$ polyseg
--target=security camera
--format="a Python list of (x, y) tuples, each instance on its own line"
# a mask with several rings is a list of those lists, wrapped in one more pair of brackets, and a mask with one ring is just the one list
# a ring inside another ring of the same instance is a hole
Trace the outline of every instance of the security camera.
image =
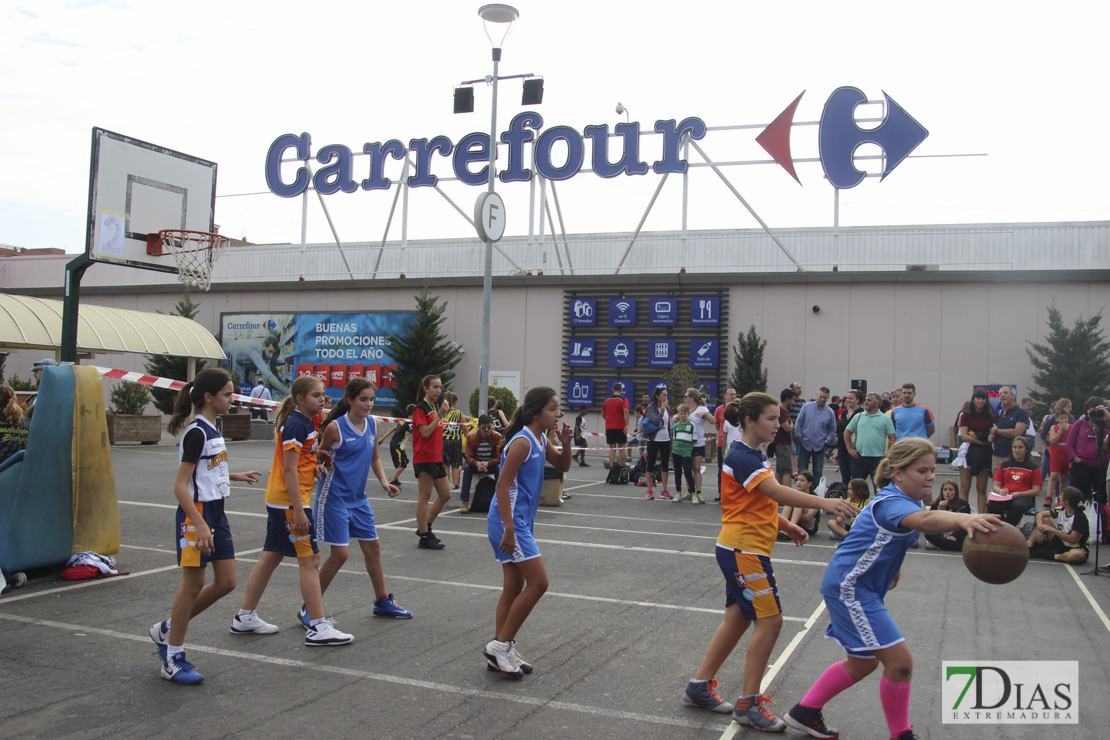
[(821, 310), (819, 305), (813, 305), (812, 308), (812, 312), (816, 314), (820, 312), (820, 310)]

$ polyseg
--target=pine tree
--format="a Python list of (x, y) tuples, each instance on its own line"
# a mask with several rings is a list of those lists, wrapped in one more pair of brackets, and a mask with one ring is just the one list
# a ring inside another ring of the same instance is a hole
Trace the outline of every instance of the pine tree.
[(461, 351), (441, 331), (447, 302), (438, 303), (426, 283), (420, 293), (416, 295), (417, 313), (415, 320), (406, 321), (404, 330), (397, 334), (386, 334), (390, 345), (390, 353), (398, 366), (396, 376), (398, 405), (394, 410), (394, 414), (403, 415), (406, 404), (418, 402), (422, 379), (428, 375), (435, 375), (440, 378), (445, 390), (451, 390), (455, 378), (454, 369), (461, 360)]
[[(186, 380), (187, 368), (187, 358), (182, 356), (160, 355), (148, 355), (148, 360), (144, 366), (145, 372), (152, 375), (178, 380)], [(174, 401), (178, 391), (151, 387), (151, 394), (154, 405), (162, 414), (171, 414)], [(188, 319), (194, 319), (199, 310), (199, 305), (192, 302), (189, 289), (186, 287), (172, 314)], [(203, 369), (206, 363), (202, 360), (196, 360), (196, 371)]]
[(750, 392), (766, 392), (768, 376), (768, 372), (763, 366), (764, 352), (766, 345), (766, 340), (760, 339), (753, 323), (746, 335), (742, 332), (737, 335), (737, 344), (733, 351), (733, 356), (735, 367), (729, 383), (736, 389), (739, 398)]
[(1034, 368), (1033, 379), (1038, 388), (1029, 394), (1036, 404), (1035, 412), (1037, 416), (1050, 412), (1052, 405), (1060, 398), (1070, 398), (1078, 416), (1086, 399), (1092, 396), (1105, 397), (1110, 394), (1110, 344), (1104, 339), (1100, 324), (1102, 316), (1101, 311), (1090, 318), (1077, 317), (1072, 328), (1066, 328), (1061, 313), (1054, 304), (1048, 308), (1048, 334), (1044, 343), (1027, 342), (1030, 346), (1026, 351)]

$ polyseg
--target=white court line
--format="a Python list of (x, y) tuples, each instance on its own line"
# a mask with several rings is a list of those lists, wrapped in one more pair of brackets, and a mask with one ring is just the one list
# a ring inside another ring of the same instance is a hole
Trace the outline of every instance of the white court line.
[(1105, 628), (1110, 632), (1110, 620), (1100, 606), (1099, 606), (1073, 566), (1067, 565), (1065, 567), (1086, 598)]
[[(769, 667), (762, 680), (761, 690), (765, 692), (796, 649), (825, 610), (825, 604), (823, 599), (805, 623), (803, 627), (791, 640), (775, 662)], [(720, 736), (719, 740), (729, 740), (735, 736), (742, 726), (735, 721), (731, 721)]]
[[(645, 722), (692, 729), (705, 729), (705, 724), (686, 720), (568, 702), (557, 701), (419, 680), (368, 671), (255, 654), (190, 643), (189, 651), (266, 664), (362, 679), (441, 693), (447, 693), (466, 697), (511, 702), (537, 708), (550, 708), (641, 723)], [(75, 624), (10, 615), (0, 613), (0, 618), (21, 623), (142, 643), (150, 645), (149, 637)]]

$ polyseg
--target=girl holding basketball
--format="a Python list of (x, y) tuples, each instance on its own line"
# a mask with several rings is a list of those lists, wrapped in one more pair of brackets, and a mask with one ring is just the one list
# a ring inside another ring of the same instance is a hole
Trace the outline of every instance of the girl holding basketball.
[[(516, 634), (548, 586), (547, 574), (533, 534), (533, 527), (541, 495), (545, 459), (563, 473), (569, 470), (572, 457), (572, 431), (566, 423), (559, 427), (560, 405), (555, 391), (548, 387), (533, 387), (515, 412), (505, 435), (508, 440), (501, 454), (500, 471), (487, 519), (487, 533), (496, 558), (503, 566), (503, 589), (495, 613), (495, 637), (483, 649), (490, 669), (518, 679), (533, 669), (516, 651), (515, 640)], [(557, 449), (549, 438), (551, 433), (556, 433), (562, 449)]]
[(318, 487), (314, 504), (315, 526), (318, 543), (330, 545), (330, 554), (321, 566), (319, 574), (321, 596), (349, 557), (349, 544), (352, 537), (358, 541), (375, 594), (373, 615), (411, 619), (412, 612), (397, 605), (385, 586), (380, 547), (373, 514), (365, 489), (371, 471), (390, 498), (397, 496), (401, 490), (386, 480), (384, 468), (378, 454), (376, 441), (377, 423), (371, 415), (376, 389), (365, 377), (353, 377), (346, 385), (344, 395), (323, 422), (320, 449), (330, 452), (332, 463), (329, 471)]
[(875, 483), (880, 489), (869, 505), (858, 515), (853, 526), (829, 562), (821, 588), (831, 620), (825, 636), (839, 643), (846, 653), (846, 660), (830, 665), (802, 699), (785, 715), (786, 724), (817, 738), (837, 738), (838, 731), (825, 725), (821, 711), (828, 701), (873, 672), (881, 664), (880, 696), (891, 739), (914, 740), (908, 714), (913, 660), (909, 647), (883, 602), (886, 592), (898, 584), (900, 569), (907, 550), (917, 540), (917, 533), (936, 534), (963, 528), (973, 540), (976, 532), (994, 532), (1000, 520), (988, 514), (964, 514), (941, 510), (923, 510), (922, 501), (931, 494), (936, 460), (936, 447), (927, 439), (905, 438), (893, 444), (875, 472)]
[[(234, 390), (230, 375), (225, 370), (209, 368), (202, 371), (179, 391), (168, 425), (171, 435), (185, 429), (179, 447), (179, 464), (173, 490), (178, 502), (176, 518), (178, 563), (182, 569), (182, 579), (169, 619), (150, 626), (149, 634), (157, 645), (162, 662), (161, 678), (180, 684), (198, 684), (204, 679), (184, 657), (184, 640), (190, 620), (234, 589), (237, 582), (234, 560), (234, 547), (227, 518), (224, 512), (224, 500), (230, 493), (230, 480), (254, 484), (262, 474), (257, 471), (229, 474), (225, 442), (216, 425), (217, 415), (228, 412)], [(214, 580), (205, 585), (207, 563), (212, 563)], [(250, 631), (265, 631), (265, 624), (245, 624)]]
[[(324, 475), (326, 470), (317, 460), (318, 436), (312, 418), (324, 408), (325, 386), (316, 376), (302, 376), (293, 383), (290, 395), (282, 403), (277, 412), (274, 459), (267, 484), (265, 499), (268, 514), (267, 533), (262, 554), (249, 576), (241, 608), (232, 623), (232, 632), (237, 635), (245, 632), (274, 633), (278, 629), (261, 621), (254, 612), (272, 575), (286, 556), (296, 558), (299, 568), (300, 591), (304, 600), (298, 618), (306, 630), (305, 642), (307, 646), (342, 645), (352, 641), (352, 636), (336, 629), (330, 619), (325, 619), (320, 584), (318, 551), (309, 503), (316, 478)], [(245, 629), (243, 625), (265, 624), (265, 628)]]

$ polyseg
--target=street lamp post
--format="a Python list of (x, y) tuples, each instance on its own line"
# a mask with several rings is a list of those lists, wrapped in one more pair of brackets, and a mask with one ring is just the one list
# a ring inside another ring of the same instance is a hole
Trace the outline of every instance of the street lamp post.
[[(490, 352), (490, 334), (493, 244), (504, 230), (504, 208), (495, 194), (498, 72), (501, 55), (501, 45), (507, 37), (513, 24), (519, 16), (519, 11), (511, 6), (502, 4), (488, 4), (479, 8), (478, 14), (484, 20), (486, 33), (492, 44), (493, 75), (492, 80), (492, 104), (489, 149), (490, 154), (488, 192), (479, 197), (475, 210), (475, 219), (479, 235), (485, 240), (483, 287), (483, 308), (482, 341), (479, 375), (479, 413), (488, 396)], [(505, 30), (499, 41), (495, 42), (489, 34), (490, 23), (505, 25)], [(491, 220), (494, 215), (500, 220), (500, 230), (491, 234), (490, 226), (496, 227)]]

